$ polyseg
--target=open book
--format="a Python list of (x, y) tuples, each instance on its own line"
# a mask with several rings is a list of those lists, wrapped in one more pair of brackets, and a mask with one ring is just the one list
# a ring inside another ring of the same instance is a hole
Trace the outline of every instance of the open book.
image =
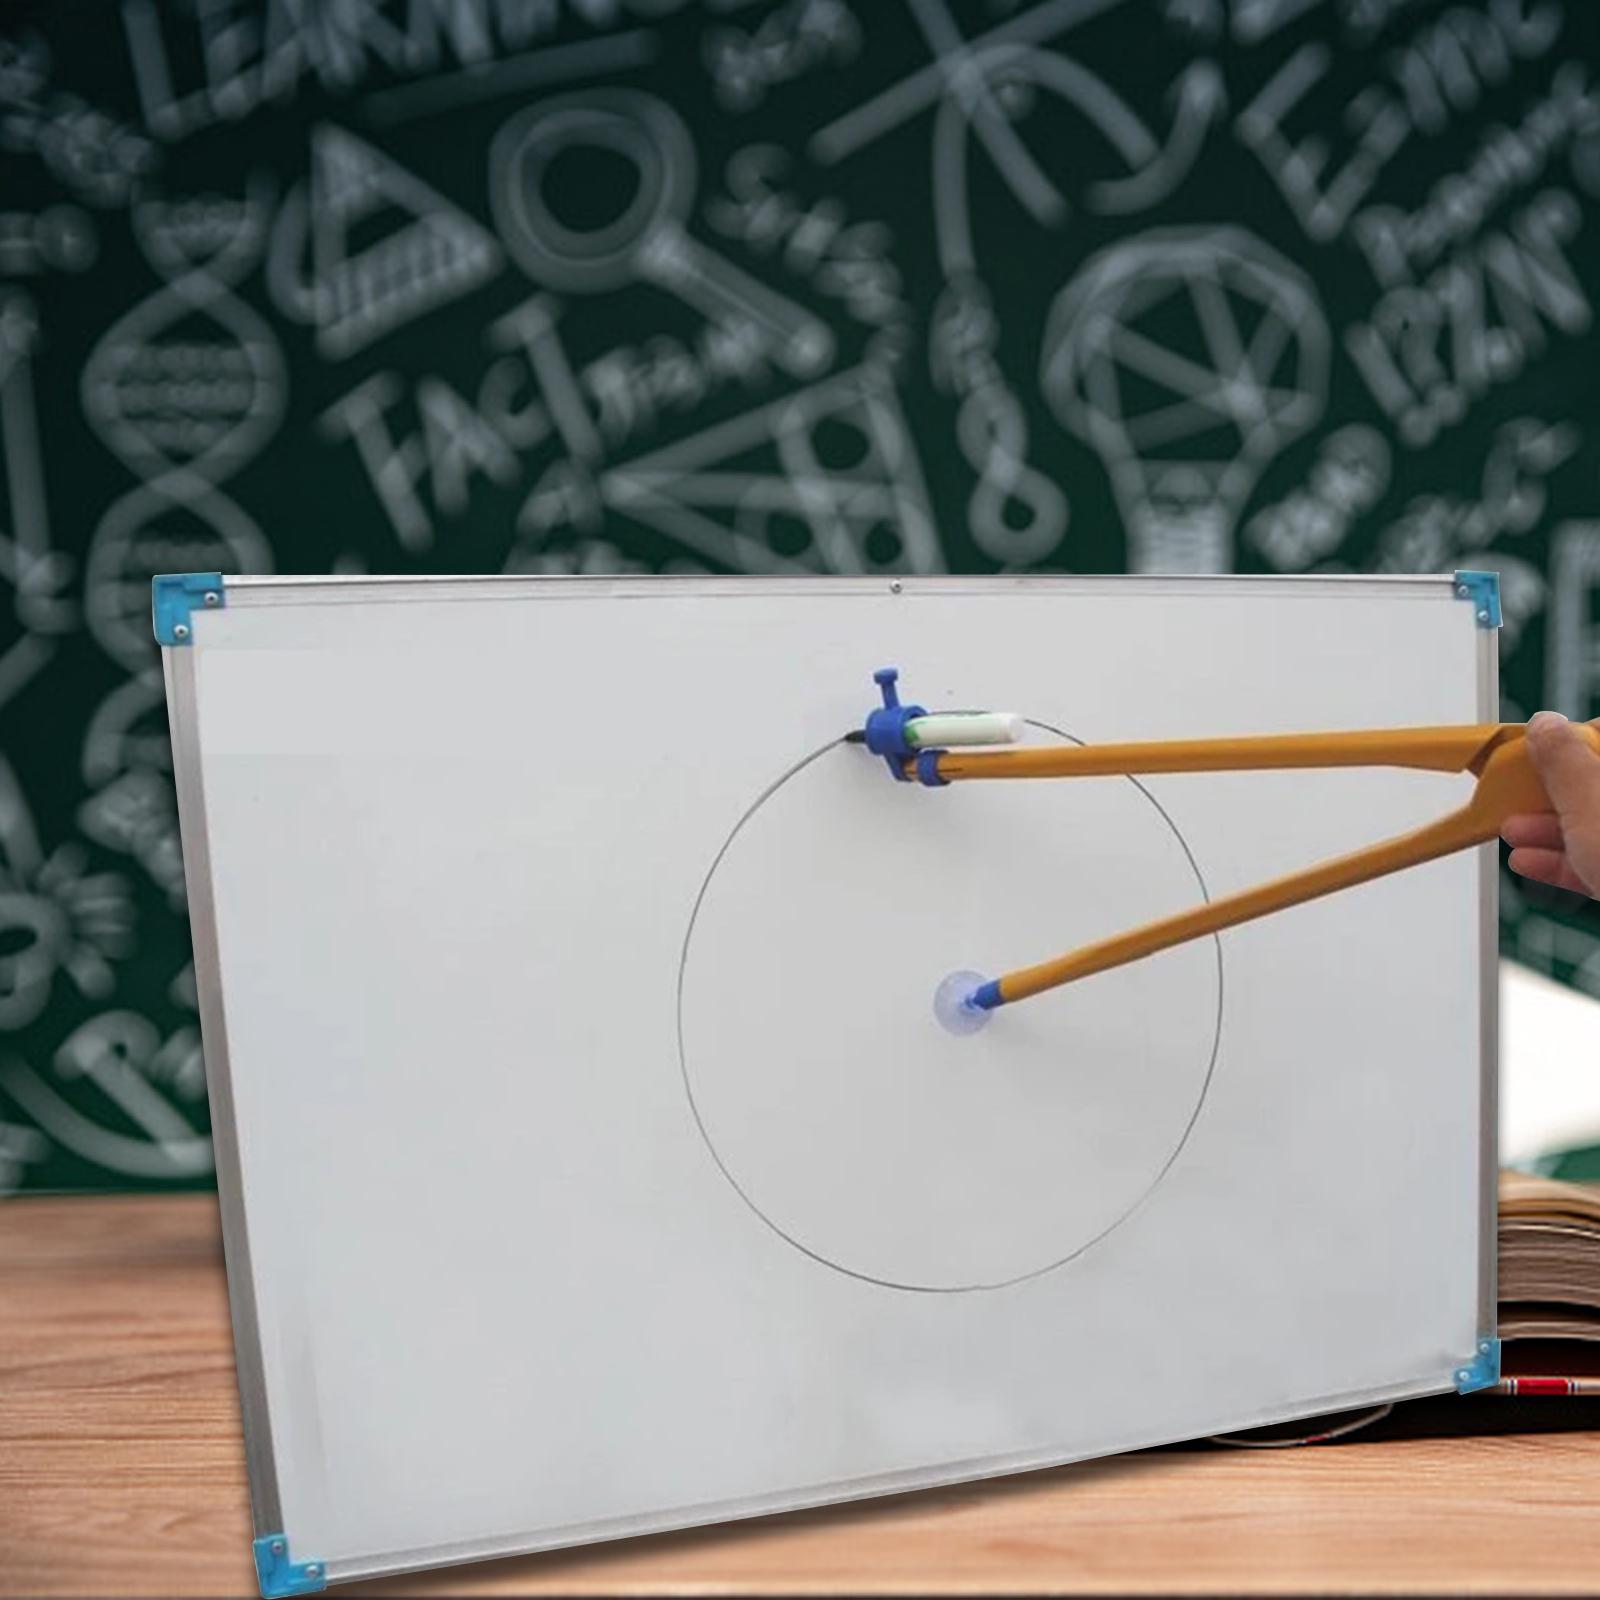
[(1600, 1393), (1600, 1185), (1570, 1183), (1505, 1170), (1499, 1178), (1499, 1330), (1504, 1343), (1502, 1393)]
[[(1600, 1395), (1600, 1183), (1572, 1183), (1504, 1169), (1499, 1185), (1498, 1329), (1503, 1342), (1501, 1381), (1488, 1392), (1506, 1395)], [(1323, 1418), (1309, 1429), (1303, 1421), (1216, 1438), (1215, 1442), (1255, 1448), (1279, 1448), (1341, 1439), (1381, 1424), (1391, 1433), (1406, 1426), (1392, 1403)], [(1438, 1400), (1434, 1397), (1401, 1407), (1407, 1418)], [(1492, 1426), (1493, 1410), (1476, 1410), (1475, 1424)]]

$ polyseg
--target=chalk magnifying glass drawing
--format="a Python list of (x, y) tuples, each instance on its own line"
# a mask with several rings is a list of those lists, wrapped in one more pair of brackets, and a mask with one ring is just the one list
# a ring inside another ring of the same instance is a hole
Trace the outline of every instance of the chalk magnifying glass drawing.
[[(517, 262), (538, 282), (563, 292), (600, 293), (640, 280), (661, 286), (716, 322), (753, 324), (770, 342), (778, 363), (795, 376), (815, 375), (833, 358), (834, 336), (819, 318), (691, 238), (685, 226), (695, 196), (696, 158), (691, 136), (676, 112), (654, 96), (626, 89), (558, 97), (513, 116), (497, 133), (490, 154), (491, 198), (498, 229)], [(619, 157), (634, 169), (634, 192), (615, 215), (595, 225), (573, 226), (555, 213), (546, 190), (555, 158), (586, 149)]]

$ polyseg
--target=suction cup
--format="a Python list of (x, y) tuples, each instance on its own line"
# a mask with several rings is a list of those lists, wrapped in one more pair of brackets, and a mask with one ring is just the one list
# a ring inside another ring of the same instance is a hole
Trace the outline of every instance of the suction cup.
[(934, 1014), (947, 1032), (958, 1036), (975, 1034), (990, 1022), (993, 1012), (976, 1005), (973, 998), (976, 991), (986, 980), (983, 975), (970, 971), (954, 971), (941, 981), (935, 992), (933, 1003)]

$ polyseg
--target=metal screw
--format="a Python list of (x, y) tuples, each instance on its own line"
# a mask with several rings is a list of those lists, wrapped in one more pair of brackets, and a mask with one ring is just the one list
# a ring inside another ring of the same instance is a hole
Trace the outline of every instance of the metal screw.
[(207, 591), (204, 595), (204, 604), (209, 607), (214, 607), (220, 604), (221, 597), (216, 591)]
[(889, 586), (891, 592), (897, 594), (902, 592), (903, 588), (903, 584), (898, 580), (893, 580)]
[(1487, 609), (1480, 609), (1477, 613), (1477, 620), (1487, 623), (1489, 620), (1489, 613)]
[(274, 1554), (281, 1555), (285, 1552), (285, 1543), (281, 1540), (274, 1540), (271, 1544), (271, 1549)]
[(1481, 1353), (1486, 1355), (1491, 1352), (1492, 1345), (1488, 1340), (1480, 1342), (1478, 1348)]
[(320, 1575), (320, 1569), (319, 1565), (313, 1563), (306, 1566), (305, 1570), (308, 1577), (315, 1578)]
[(1458, 1370), (1456, 1375), (1459, 1382), (1464, 1382), (1470, 1380), (1471, 1374), (1469, 1369), (1464, 1368)]
[(181, 640), (188, 637), (190, 631), (188, 625), (183, 623), (177, 623), (172, 630), (175, 638)]
[(1455, 589), (1455, 593), (1458, 598), (1467, 598), (1470, 592), (1467, 584), (1458, 584)]

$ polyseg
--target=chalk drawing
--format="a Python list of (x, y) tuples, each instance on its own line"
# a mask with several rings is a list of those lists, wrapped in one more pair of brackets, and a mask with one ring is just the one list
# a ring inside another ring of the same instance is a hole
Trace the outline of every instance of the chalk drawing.
[[(970, 44), (962, 40), (941, 0), (909, 0), (929, 47), (936, 52), (945, 87), (937, 99), (931, 147), (934, 218), (941, 263), (948, 279), (976, 271), (969, 203), (968, 161), (971, 136), (976, 134), (1009, 189), (1039, 224), (1058, 225), (1070, 211), (1066, 196), (1031, 153), (1018, 128), (1042, 91), (1083, 116), (1128, 170), (1124, 175), (1087, 184), (1087, 200), (1091, 210), (1122, 215), (1151, 207), (1175, 191), (1192, 168), (1208, 134), (1226, 109), (1226, 95), (1220, 71), (1209, 59), (1192, 62), (1173, 84), (1174, 117), (1166, 142), (1158, 140), (1138, 114), (1097, 74), (1070, 57), (1034, 47), (1017, 25), (1007, 25)], [(898, 115), (862, 126), (857, 110), (820, 131), (812, 140), (812, 154), (822, 162), (838, 161), (902, 119)], [(1073, 161), (1081, 165), (1084, 158), (1074, 145)], [(1028, 17), (1053, 11), (1048, 5)]]
[[(466, 513), (475, 479), (504, 487), (517, 483), (522, 471), (517, 451), (539, 442), (549, 432), (547, 415), (534, 401), (520, 412), (484, 411), (436, 375), (419, 378), (411, 395), (419, 426), (401, 434), (391, 425), (391, 414), (407, 391), (397, 374), (384, 370), (365, 379), (333, 405), (321, 418), (322, 431), (332, 438), (350, 438), (399, 542), (411, 549), (430, 549), (435, 539), (434, 518), (420, 491), (424, 483), (431, 485), (433, 506), (447, 517)], [(485, 391), (503, 396), (504, 386)], [(500, 428), (512, 428), (509, 438)]]
[(65, 553), (53, 548), (45, 490), (31, 362), (39, 334), (34, 306), (21, 292), (0, 293), (0, 473), (3, 477), (0, 517), (0, 583), (8, 590), (17, 632), (0, 647), (0, 709), (53, 658), (58, 638), (76, 626), (79, 614), (70, 594), (75, 565)]
[(846, 65), (859, 55), (862, 27), (843, 0), (791, 0), (763, 16), (753, 28), (714, 25), (702, 37), (702, 56), (720, 104), (733, 112), (750, 111), (763, 103), (771, 89), (824, 67)]
[(1129, 571), (1217, 573), (1232, 570), (1232, 534), (1239, 512), (1266, 463), (1321, 417), (1326, 395), (1329, 334), (1312, 285), (1302, 273), (1250, 233), (1226, 229), (1157, 229), (1097, 254), (1058, 295), (1052, 307), (1042, 352), (1041, 389), (1059, 420), (1098, 452), (1110, 475), (1127, 526)]
[(171, 774), (172, 761), (164, 691), (159, 670), (154, 669), (130, 678), (111, 691), (89, 717), (84, 734), (80, 757), (80, 771), (86, 785), (96, 789), (135, 768)]
[[(1322, 243), (1337, 238), (1400, 153), (1419, 135), (1432, 138), (1478, 108), (1488, 92), (1509, 80), (1518, 62), (1540, 59), (1554, 48), (1563, 20), (1560, 6), (1527, 6), (1523, 0), (1484, 0), (1475, 7), (1457, 5), (1421, 26), (1404, 44), (1379, 56), (1371, 81), (1352, 97), (1324, 88), (1320, 101), (1310, 104), (1333, 70), (1336, 55), (1326, 42), (1314, 39), (1295, 50), (1239, 114), (1234, 126), (1239, 140), (1256, 154), (1309, 237)], [(1341, 141), (1335, 156), (1330, 133)], [(1287, 131), (1292, 119), (1301, 131)]]
[(167, 997), (174, 1004), (189, 1011), (198, 1013), (199, 1007), (198, 994), (193, 962), (191, 960), (185, 964), (173, 978), (167, 989)]
[(1439, 434), (1457, 425), (1491, 389), (1513, 382), (1548, 345), (1552, 333), (1570, 338), (1588, 331), (1594, 315), (1587, 286), (1568, 258), (1567, 248), (1584, 220), (1578, 201), (1565, 190), (1547, 190), (1513, 215), (1507, 227), (1491, 229), (1457, 249), (1420, 284), (1406, 283), (1383, 294), (1367, 318), (1346, 328), (1344, 345), (1372, 394), (1393, 421), (1401, 441), (1414, 449), (1430, 445)]
[[(1526, 625), (1544, 611), (1550, 588), (1540, 567), (1525, 559), (1496, 551), (1493, 555), (1493, 565), (1499, 574), (1502, 604), (1502, 659), (1513, 654), (1521, 643)], [(1526, 720), (1511, 717), (1505, 720)]]
[(600, 436), (558, 331), (559, 305), (549, 296), (537, 293), (489, 327), (488, 338), (493, 347), (504, 350), (519, 349), (525, 352), (550, 416), (570, 457), (579, 461), (594, 461), (602, 452)]
[(149, 581), (156, 572), (196, 570), (265, 571), (271, 568), (271, 548), (247, 513), (216, 487), (260, 451), (281, 420), (287, 388), (281, 353), (265, 322), (230, 289), (261, 254), (269, 205), (259, 187), (241, 198), (205, 196), (179, 201), (142, 203), (133, 209), (134, 228), (147, 261), (166, 282), (107, 329), (83, 369), (80, 393), (85, 416), (105, 443), (143, 483), (108, 507), (91, 539), (86, 569), (86, 616), (90, 631), (104, 650), (132, 672), (147, 666), (155, 651), (149, 625)]
[[(157, 1025), (136, 1012), (106, 1011), (79, 1025), (56, 1050), (49, 1079), (17, 1057), (0, 1057), (0, 1088), (62, 1147), (108, 1171), (152, 1179), (192, 1178), (209, 1173), (213, 1166), (210, 1138), (194, 1126), (203, 1116), (203, 1086), (198, 1030), (187, 1024), (165, 1039)], [(176, 1100), (189, 1100), (195, 1109), (185, 1111)]]
[(182, 915), (186, 910), (185, 885), (163, 688), (159, 674), (153, 670), (122, 683), (106, 697), (88, 721), (79, 764), (88, 793), (76, 812), (78, 825), (85, 837), (136, 862), (165, 897), (170, 907)]
[(1546, 641), (1546, 689), (1550, 705), (1574, 720), (1588, 720), (1600, 712), (1600, 627), (1596, 627), (1596, 594), (1600, 587), (1600, 521), (1577, 520), (1561, 523), (1552, 537)]
[(1367, 44), (1383, 32), (1397, 19), (1409, 11), (1432, 6), (1436, 0), (1341, 0), (1341, 19), (1346, 35), (1353, 44)]
[[(996, 105), (1018, 124), (1033, 108), (1037, 91), (1044, 91), (1084, 115), (1128, 169), (1128, 175), (1088, 185), (1090, 208), (1118, 215), (1154, 205), (1179, 185), (1198, 155), (1206, 133), (1226, 103), (1219, 72), (1209, 60), (1192, 63), (1175, 86), (1178, 108), (1169, 142), (1163, 147), (1139, 116), (1098, 75), (1066, 56), (1026, 46), (1007, 44), (965, 53), (969, 72), (993, 88)], [(977, 265), (969, 210), (968, 159), (969, 135), (974, 130), (969, 102), (952, 93), (940, 100), (932, 138), (932, 192), (940, 261), (948, 278), (975, 271)], [(1059, 224), (1068, 214), (1068, 201), (1040, 171), (1038, 184), (1025, 180), (1022, 168), (998, 169), (1040, 223)]]
[[(157, 0), (120, 0), (128, 56), (143, 121), (159, 138), (175, 144), (216, 123), (236, 122), (264, 109), (302, 106), (316, 95), (344, 99), (365, 90), (371, 78), (417, 80), (369, 96), (363, 107), (376, 120), (395, 122), (496, 95), (535, 90), (554, 81), (628, 69), (654, 58), (654, 29), (618, 30), (622, 21), (658, 25), (690, 0), (403, 0), (274, 0), (246, 9), (206, 0), (184, 5), (160, 5)], [(583, 28), (600, 36), (552, 45), (547, 36)]]
[(546, 87), (551, 84), (644, 66), (658, 54), (656, 36), (639, 28), (598, 39), (551, 46), (491, 62), (478, 62), (450, 73), (437, 74), (416, 83), (372, 93), (362, 103), (362, 110), (373, 122), (385, 124), (413, 120), (489, 98)]
[[(993, 85), (999, 106), (1018, 123), (1032, 110), (1041, 91), (1084, 116), (1127, 169), (1126, 175), (1086, 183), (1088, 209), (1099, 213), (1124, 215), (1153, 207), (1176, 191), (1198, 160), (1208, 134), (1226, 110), (1226, 93), (1220, 70), (1208, 59), (1193, 61), (1174, 81), (1169, 94), (1176, 107), (1166, 141), (1160, 141), (1143, 120), (1101, 77), (1071, 58), (1028, 46), (1002, 45), (971, 53), (971, 70)], [(975, 266), (968, 198), (967, 159), (971, 121), (963, 101), (947, 95), (936, 114), (933, 138), (933, 196), (942, 263), (948, 276)], [(1062, 222), (1069, 209), (1066, 199), (1057, 192), (1053, 201), (1035, 211), (1036, 221)], [(1074, 143), (1074, 160), (1081, 165), (1087, 160)]]
[[(691, 136), (676, 112), (657, 96), (610, 87), (552, 98), (514, 116), (497, 133), (490, 152), (490, 196), (500, 234), (515, 259), (535, 282), (563, 292), (586, 294), (611, 290), (633, 281), (646, 281), (671, 292), (713, 320), (750, 323), (768, 339), (779, 363), (796, 376), (812, 376), (827, 366), (833, 355), (833, 335), (819, 318), (690, 238), (685, 226), (693, 206), (697, 162)], [(545, 190), (548, 171), (555, 158), (586, 149), (605, 151), (631, 164), (638, 175), (635, 191), (620, 213), (598, 226), (571, 227), (552, 210)]]
[(1515, 652), (1525, 625), (1544, 608), (1548, 587), (1538, 567), (1506, 549), (1509, 542), (1524, 538), (1544, 524), (1549, 504), (1549, 478), (1581, 449), (1582, 435), (1573, 423), (1548, 424), (1527, 416), (1503, 423), (1496, 431), (1484, 458), (1477, 497), (1453, 491), (1412, 496), (1399, 516), (1380, 532), (1369, 566), (1374, 570), (1405, 573), (1450, 571), (1462, 566), (1493, 569), (1500, 573), (1502, 613), (1501, 649), (1503, 658)]
[(1543, 179), (1563, 147), (1571, 146), (1575, 178), (1581, 175), (1585, 141), (1600, 139), (1600, 92), (1590, 82), (1590, 69), (1580, 61), (1564, 61), (1553, 70), (1547, 91), (1529, 105), (1514, 125), (1495, 124), (1484, 130), (1469, 160), (1432, 183), (1423, 201), (1408, 208), (1385, 203), (1365, 207), (1352, 218), (1347, 235), (1361, 250), (1381, 288), (1388, 289), (1412, 283), (1450, 249), (1481, 236), (1498, 211)]
[(0, 36), (0, 147), (10, 154), (34, 153), (51, 174), (89, 204), (106, 208), (127, 204), (158, 164), (152, 142), (126, 123), (75, 95), (55, 88), (50, 81), (52, 63), (49, 45), (39, 33), (31, 29), (11, 37)]
[[(465, 212), (372, 145), (334, 124), (321, 124), (312, 133), (310, 181), (288, 195), (274, 227), (267, 282), (282, 313), (315, 324), (318, 351), (329, 360), (341, 360), (482, 285), (502, 269), (502, 255), (493, 237)], [(309, 245), (309, 277), (301, 275)]]
[(1227, 95), (1222, 75), (1215, 63), (1204, 59), (1192, 62), (1175, 81), (1169, 93), (1174, 105), (1172, 124), (1163, 145), (1125, 178), (1100, 181), (1092, 186), (1088, 196), (1091, 209), (1103, 213), (1124, 215), (1154, 207), (1176, 192), (1194, 168), (1212, 128), (1221, 121), (1227, 109)]
[(1025, 46), (1056, 38), (1092, 19), (1126, 4), (1128, 0), (1046, 0), (1027, 12), (964, 42), (947, 14), (925, 4), (912, 9), (936, 59), (821, 127), (809, 140), (810, 155), (824, 166), (840, 161), (944, 100), (950, 94), (982, 118), (982, 135), (998, 170), (1016, 195), (1040, 221), (1058, 213), (1062, 199), (1017, 138), (1006, 130), (1007, 118), (984, 88), (982, 54), (997, 47)]
[(20, 1029), (41, 1014), (59, 977), (64, 976), (88, 999), (104, 998), (115, 981), (112, 962), (132, 953), (133, 906), (125, 879), (116, 874), (89, 872), (87, 851), (75, 841), (46, 852), (22, 789), (10, 764), (0, 757), (0, 1030)]
[(75, 204), (54, 204), (36, 212), (17, 210), (0, 211), (0, 276), (15, 277), (60, 272), (83, 272), (93, 265), (99, 252), (99, 233), (92, 217)]
[(266, 194), (258, 190), (241, 200), (220, 196), (173, 202), (146, 201), (133, 209), (134, 229), (148, 262), (167, 282), (111, 325), (94, 349), (82, 375), (82, 401), (87, 418), (105, 442), (137, 476), (149, 480), (181, 468), (210, 480), (226, 476), (256, 453), (280, 421), (286, 385), (281, 355), (264, 321), (229, 289), (260, 254), (268, 206)]
[(1326, 0), (1233, 0), (1232, 31), (1234, 39), (1245, 45), (1254, 45), (1262, 42), (1307, 12), (1328, 2)]
[[(1544, 523), (1549, 500), (1548, 479), (1566, 462), (1578, 456), (1583, 442), (1579, 428), (1570, 422), (1551, 424), (1525, 416), (1499, 425), (1483, 458), (1478, 497), (1472, 500), (1455, 493), (1414, 497), (1402, 519), (1448, 528), (1449, 545), (1442, 564), (1458, 564), (1455, 559), (1483, 549), (1506, 536), (1517, 537), (1531, 533)], [(1438, 571), (1442, 567), (1430, 562), (1407, 570)]]
[(1025, 567), (1046, 559), (1061, 542), (1070, 516), (1067, 497), (1057, 484), (1027, 462), (1028, 428), (1025, 408), (1009, 384), (996, 353), (999, 329), (987, 291), (977, 278), (961, 273), (950, 283), (936, 308), (930, 331), (930, 369), (935, 386), (960, 397), (956, 429), (958, 448), (979, 477), (967, 503), (967, 526), (974, 541), (985, 555), (1010, 567)]
[(809, 281), (822, 294), (839, 300), (850, 317), (872, 328), (908, 329), (915, 316), (906, 298), (904, 280), (893, 256), (894, 237), (887, 225), (876, 219), (852, 220), (844, 203), (833, 194), (810, 200), (779, 184), (794, 164), (790, 153), (778, 145), (758, 144), (739, 149), (727, 162), (724, 180), (726, 193), (713, 196), (704, 208), (707, 224), (757, 254), (779, 259), (786, 270)]
[(1353, 524), (1382, 498), (1390, 483), (1393, 452), (1382, 434), (1364, 424), (1349, 424), (1324, 437), (1305, 485), (1276, 504), (1265, 507), (1248, 521), (1242, 537), (1278, 572), (1307, 571), (1335, 553), (1343, 543)]
[[(931, 144), (933, 210), (938, 255), (947, 285), (929, 332), (934, 382), (960, 398), (955, 431), (960, 452), (979, 477), (967, 506), (970, 535), (983, 554), (1014, 568), (1046, 560), (1064, 536), (1069, 514), (1067, 498), (1055, 483), (1029, 463), (1027, 414), (995, 355), (1000, 333), (991, 299), (980, 276), (970, 209), (969, 147), (976, 136), (1010, 190), (1037, 222), (1056, 226), (1070, 210), (1063, 191), (1032, 154), (1018, 127), (1044, 92), (1086, 118), (1128, 171), (1126, 175), (1085, 185), (1091, 210), (1122, 215), (1158, 204), (1184, 180), (1227, 102), (1219, 70), (1207, 60), (1193, 62), (1173, 85), (1174, 119), (1165, 144), (1100, 76), (1067, 56), (1037, 48), (1030, 40), (1066, 28), (1091, 12), (1044, 6), (1025, 30), (1010, 24), (975, 41), (964, 40), (942, 0), (907, 0), (941, 74)], [(891, 109), (882, 97), (820, 130), (811, 149), (821, 161), (838, 160), (910, 114), (908, 93)]]
[(870, 363), (600, 474), (601, 497), (611, 509), (651, 525), (725, 568), (743, 572), (931, 572), (943, 569), (940, 546), (911, 436), (888, 377)]
[(29, 1126), (0, 1119), (0, 1196), (14, 1192), (21, 1188), (27, 1166), (43, 1162), (50, 1152), (50, 1141), (38, 1130)]

